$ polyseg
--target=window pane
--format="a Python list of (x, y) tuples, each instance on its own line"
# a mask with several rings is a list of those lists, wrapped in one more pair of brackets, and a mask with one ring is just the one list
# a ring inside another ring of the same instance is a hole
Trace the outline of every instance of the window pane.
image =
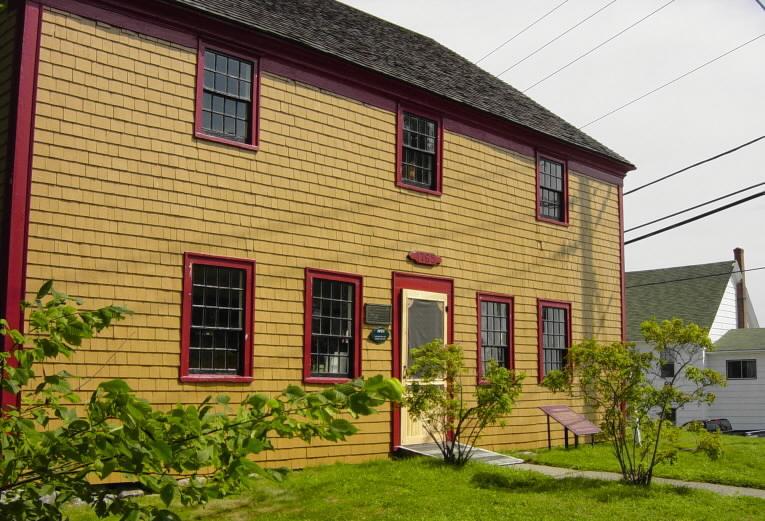
[(244, 325), (241, 318), (244, 314), (243, 299), (232, 296), (244, 291), (244, 271), (240, 269), (194, 264), (192, 268), (192, 319), (190, 341), (189, 371), (193, 373), (240, 374), (242, 366), (241, 362), (244, 346)]
[(510, 347), (509, 342), (509, 336), (505, 333), (508, 329), (507, 325), (509, 318), (509, 308), (508, 303), (481, 301), (481, 328), (482, 370), (484, 375), (487, 372), (491, 361), (495, 362), (500, 366), (505, 367), (509, 366), (508, 352)]
[[(251, 111), (250, 110), (253, 64), (248, 62), (212, 51), (206, 49), (204, 60), (205, 73), (203, 83), (203, 109), (213, 114), (202, 114), (202, 128), (207, 132), (238, 141), (245, 142), (250, 138), (248, 130), (250, 126)], [(227, 117), (234, 118), (239, 121), (229, 121)]]
[(566, 353), (569, 341), (567, 337), (568, 333), (568, 314), (566, 309), (562, 308), (542, 306), (542, 344), (544, 360), (544, 370), (545, 374), (550, 371), (564, 368), (566, 361)]
[(540, 190), (539, 212), (544, 217), (559, 221), (565, 221), (565, 200), (564, 177), (564, 168), (563, 164), (543, 158), (540, 158), (538, 167), (540, 172), (539, 176)]
[(312, 291), (311, 350), (311, 372), (313, 376), (352, 377), (353, 355), (355, 340), (355, 284), (317, 278), (313, 279)]
[(402, 165), (402, 181), (407, 184), (435, 190), (437, 186), (436, 160), (437, 140), (437, 124), (433, 121), (405, 112), (404, 117)]

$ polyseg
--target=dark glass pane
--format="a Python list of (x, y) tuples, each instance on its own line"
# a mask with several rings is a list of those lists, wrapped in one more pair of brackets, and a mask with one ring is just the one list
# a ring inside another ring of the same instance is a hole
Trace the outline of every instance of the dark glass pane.
[(215, 54), (209, 50), (205, 50), (204, 57), (204, 67), (207, 69), (214, 69), (215, 65)]
[(228, 77), (227, 82), (227, 87), (226, 92), (231, 95), (237, 96), (239, 92), (239, 82), (236, 78)]
[(251, 99), (252, 83), (245, 81), (239, 81), (239, 97), (248, 101)]
[(231, 58), (229, 58), (228, 65), (228, 74), (235, 77), (239, 76), (239, 61), (235, 59)]
[(247, 119), (248, 115), (249, 104), (244, 102), (236, 102), (236, 116), (238, 119), (245, 120)]
[(227, 78), (224, 74), (216, 73), (215, 78), (215, 90), (222, 92), (226, 92)]
[(240, 78), (250, 80), (252, 76), (252, 66), (250, 63), (246, 62), (241, 62), (240, 65)]
[(216, 71), (220, 72), (221, 73), (225, 73), (227, 70), (227, 65), (228, 61), (226, 57), (221, 55), (217, 55), (216, 58)]
[(236, 137), (239, 139), (244, 140), (247, 136), (247, 127), (246, 122), (241, 120), (237, 120), (236, 123)]
[(236, 120), (232, 117), (226, 117), (224, 121), (225, 121), (225, 125), (224, 132), (227, 134), (233, 135), (235, 134), (236, 126)]
[(205, 70), (204, 73), (204, 88), (207, 89), (214, 89), (215, 87), (215, 76), (214, 72), (209, 70)]
[(213, 100), (213, 108), (214, 112), (218, 113), (222, 113), (224, 112), (225, 104), (225, 99), (224, 97), (215, 95), (217, 96), (212, 96)]
[(223, 133), (223, 116), (219, 114), (213, 114), (212, 121), (212, 130), (219, 133)]

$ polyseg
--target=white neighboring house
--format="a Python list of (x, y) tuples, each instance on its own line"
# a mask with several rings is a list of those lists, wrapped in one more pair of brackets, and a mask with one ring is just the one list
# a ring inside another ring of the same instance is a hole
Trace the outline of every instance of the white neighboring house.
[[(626, 272), (627, 340), (634, 342), (640, 347), (648, 349), (640, 332), (640, 323), (650, 319), (662, 320), (678, 318), (695, 323), (709, 330), (710, 339), (715, 343), (730, 331), (738, 329), (758, 328), (759, 324), (747, 292), (744, 273), (740, 267), (744, 265), (743, 250), (737, 247), (734, 251), (734, 260), (705, 264), (631, 272)], [(751, 427), (738, 426), (721, 404), (730, 403), (726, 393), (734, 395), (733, 387), (712, 389), (717, 396), (718, 404), (711, 406), (688, 406), (676, 411), (676, 422), (679, 426), (691, 420), (718, 417), (730, 418), (735, 430)], [(701, 367), (711, 367), (712, 352), (703, 354), (697, 359), (691, 360), (692, 364)], [(664, 380), (657, 374), (654, 380), (658, 386)], [(760, 424), (751, 428), (765, 428), (765, 419)], [(725, 367), (715, 367), (725, 377)], [(673, 367), (669, 364), (664, 370), (673, 371)], [(683, 380), (678, 378), (678, 385), (683, 386)], [(761, 393), (759, 400), (765, 401)]]
[(717, 371), (727, 378), (727, 387), (716, 393), (717, 398), (713, 404), (707, 408), (706, 413), (709, 418), (728, 418), (735, 429), (753, 430), (765, 428), (765, 328), (731, 329), (715, 343), (715, 350), (708, 353), (706, 357), (707, 367)]

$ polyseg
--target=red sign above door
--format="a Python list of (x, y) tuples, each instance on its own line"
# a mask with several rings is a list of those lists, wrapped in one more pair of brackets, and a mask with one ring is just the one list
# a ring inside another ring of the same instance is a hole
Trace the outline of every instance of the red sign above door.
[(407, 256), (411, 261), (417, 264), (428, 266), (435, 266), (440, 265), (442, 261), (441, 257), (433, 253), (418, 251), (410, 251)]

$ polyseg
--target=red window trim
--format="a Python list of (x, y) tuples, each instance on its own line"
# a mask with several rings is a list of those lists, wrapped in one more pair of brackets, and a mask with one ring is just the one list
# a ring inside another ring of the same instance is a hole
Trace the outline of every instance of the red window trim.
[[(354, 378), (358, 378), (361, 374), (362, 316), (363, 286), (363, 277), (359, 275), (319, 269), (305, 268), (304, 318), (304, 348), (303, 371), (303, 382), (307, 384), (331, 384), (347, 382)], [(354, 340), (352, 374), (351, 378), (312, 376), (311, 371), (312, 309), (313, 283), (314, 278), (330, 280), (354, 284)]]
[(477, 382), (479, 385), (487, 382), (483, 379), (483, 367), (481, 333), (481, 325), (482, 321), (481, 306), (481, 302), (496, 302), (508, 304), (508, 341), (506, 357), (507, 362), (506, 367), (511, 370), (515, 368), (515, 351), (513, 348), (515, 344), (514, 327), (514, 296), (488, 292), (477, 292), (476, 297), (477, 337), (477, 364), (476, 368)]
[[(539, 221), (565, 227), (569, 226), (569, 172), (567, 160), (540, 152), (536, 150), (535, 155), (536, 183), (536, 219)], [(560, 221), (543, 216), (540, 209), (541, 193), (541, 176), (540, 161), (544, 159), (562, 164), (563, 168), (563, 178), (564, 190), (563, 199), (564, 203), (563, 208), (564, 220)]]
[(541, 383), (545, 375), (544, 372), (543, 333), (543, 315), (542, 311), (543, 307), (547, 307), (565, 309), (567, 318), (566, 331), (568, 345), (566, 349), (570, 349), (572, 342), (572, 306), (570, 302), (562, 301), (537, 299), (537, 337), (538, 349), (537, 382)]
[[(205, 254), (184, 252), (183, 275), (181, 333), (181, 353), (180, 374), (179, 378), (181, 382), (206, 383), (220, 382), (231, 383), (248, 383), (252, 381), (253, 354), (253, 333), (255, 300), (254, 296), (256, 264), (254, 260), (232, 258)], [(242, 375), (203, 374), (189, 374), (189, 353), (192, 305), (192, 268), (193, 264), (201, 264), (240, 269), (245, 271), (245, 334)]]
[[(194, 134), (195, 138), (224, 144), (250, 150), (258, 150), (259, 144), (259, 114), (260, 102), (259, 98), (260, 88), (260, 59), (255, 56), (234, 50), (227, 46), (209, 42), (200, 38), (198, 44), (195, 103), (195, 113)], [(207, 48), (253, 63), (253, 75), (252, 82), (250, 124), (250, 142), (242, 142), (206, 133), (202, 128), (202, 101), (204, 89), (204, 53)]]
[[(440, 114), (421, 108), (398, 103), (397, 108), (397, 125), (396, 148), (396, 173), (395, 184), (397, 187), (412, 191), (439, 196), (442, 196), (443, 163), (443, 119)], [(435, 190), (411, 185), (403, 181), (402, 161), (403, 157), (403, 121), (404, 111), (408, 113), (435, 121), (437, 126), (436, 167), (435, 165), (436, 185)]]

